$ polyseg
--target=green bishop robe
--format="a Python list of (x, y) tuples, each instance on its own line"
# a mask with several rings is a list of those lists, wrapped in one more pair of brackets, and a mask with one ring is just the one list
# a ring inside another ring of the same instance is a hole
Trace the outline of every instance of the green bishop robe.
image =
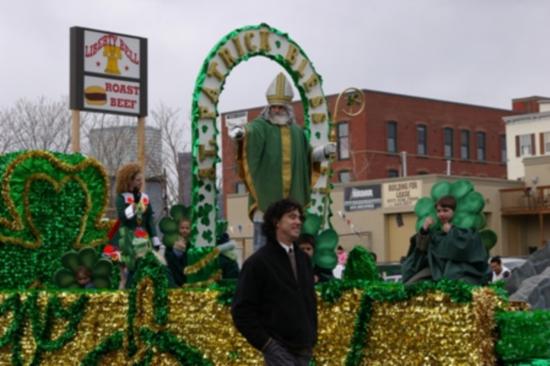
[(284, 198), (291, 198), (305, 207), (309, 202), (311, 187), (311, 150), (305, 134), (302, 128), (295, 124), (279, 126), (259, 117), (246, 126), (246, 134), (240, 146), (239, 157), (240, 173), (249, 191), (249, 215), (251, 219), (256, 208), (264, 212), (273, 203)]
[[(432, 279), (436, 281), (444, 278), (454, 280), (461, 280), (471, 284), (481, 285), (487, 282), (489, 272), (488, 259), (488, 253), (477, 232), (472, 230), (464, 229), (453, 226), (448, 233), (437, 230), (424, 235), (420, 233), (412, 237), (408, 254), (402, 265), (403, 282), (405, 282), (426, 267), (430, 269)], [(422, 251), (417, 246), (417, 240), (427, 240), (427, 251)]]

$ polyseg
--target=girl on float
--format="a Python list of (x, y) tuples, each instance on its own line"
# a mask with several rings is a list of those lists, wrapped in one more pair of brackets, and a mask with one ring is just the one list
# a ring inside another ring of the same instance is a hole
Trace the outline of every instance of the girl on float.
[[(123, 166), (118, 170), (116, 178), (116, 192), (117, 194), (115, 203), (117, 214), (120, 224), (117, 234), (113, 241), (118, 244), (121, 252), (121, 262), (125, 265), (127, 272), (125, 287), (128, 288), (132, 286), (132, 278), (140, 260), (149, 252), (153, 252), (159, 261), (165, 265), (164, 254), (164, 247), (157, 236), (154, 222), (153, 221), (153, 212), (148, 195), (141, 191), (143, 184), (143, 173), (140, 165), (136, 163), (130, 163)], [(153, 247), (161, 253), (159, 254), (153, 251)]]
[(464, 229), (454, 226), (452, 222), (456, 207), (456, 199), (452, 196), (444, 196), (439, 199), (435, 206), (438, 218), (441, 224), (441, 229), (434, 228), (434, 221), (429, 215), (425, 220), (419, 232), (411, 238), (409, 251), (402, 265), (403, 282), (408, 285), (424, 280), (432, 280), (437, 281), (444, 278), (454, 280), (461, 280), (468, 283), (480, 285), (486, 283), (489, 271), (488, 262), (488, 254), (476, 230)]

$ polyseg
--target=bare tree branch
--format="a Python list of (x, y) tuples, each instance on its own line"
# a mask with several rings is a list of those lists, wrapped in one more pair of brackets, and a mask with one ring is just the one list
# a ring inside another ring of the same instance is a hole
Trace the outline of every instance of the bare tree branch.
[(152, 121), (161, 131), (163, 147), (162, 159), (164, 163), (163, 166), (166, 172), (168, 201), (170, 205), (176, 203), (182, 203), (184, 199), (183, 194), (185, 189), (190, 190), (190, 187), (183, 187), (185, 175), (190, 173), (185, 172), (179, 167), (180, 161), (180, 157), (179, 153), (189, 150), (189, 144), (185, 142), (185, 131), (190, 132), (190, 123), (188, 118), (184, 123), (178, 121), (180, 115), (179, 110), (168, 107), (163, 104), (161, 104), (151, 112)]
[[(43, 97), (36, 100), (20, 99), (12, 107), (0, 109), (0, 153), (18, 150), (47, 150), (69, 153), (71, 146), (71, 116), (66, 97), (53, 102)], [(190, 135), (190, 118), (183, 118), (178, 110), (161, 104), (151, 111), (148, 125), (157, 127), (160, 131), (161, 146), (154, 142), (158, 137), (158, 130), (146, 129), (146, 149), (147, 159), (146, 172), (157, 177), (165, 176), (167, 201), (171, 204), (183, 202), (183, 190), (190, 191), (191, 187), (184, 187), (183, 183), (188, 172), (184, 172), (179, 166), (181, 153), (189, 150), (190, 146), (186, 134)], [(123, 117), (111, 114), (82, 112), (80, 117), (81, 153), (94, 157), (104, 165), (110, 176), (114, 176), (121, 165), (137, 158), (136, 122), (134, 117)]]

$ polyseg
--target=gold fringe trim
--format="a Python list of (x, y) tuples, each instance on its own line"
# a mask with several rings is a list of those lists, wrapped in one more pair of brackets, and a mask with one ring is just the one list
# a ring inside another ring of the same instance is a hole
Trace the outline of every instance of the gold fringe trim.
[(201, 281), (192, 283), (186, 283), (182, 285), (182, 288), (204, 287), (206, 287), (212, 284), (221, 280), (222, 278), (222, 269), (218, 270), (213, 274), (212, 274), (208, 280)]
[(195, 274), (205, 267), (208, 263), (212, 261), (219, 256), (220, 252), (221, 251), (217, 248), (213, 248), (213, 250), (209, 253), (193, 264), (185, 267), (184, 270), (184, 274), (187, 275), (191, 275)]

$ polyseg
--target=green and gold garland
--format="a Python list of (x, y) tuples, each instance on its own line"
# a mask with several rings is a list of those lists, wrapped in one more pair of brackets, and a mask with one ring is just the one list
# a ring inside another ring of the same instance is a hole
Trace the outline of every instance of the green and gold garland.
[[(169, 290), (164, 268), (151, 256), (144, 257), (137, 268), (135, 286), (129, 291), (104, 291), (82, 290), (51, 292), (41, 291), (0, 293), (0, 363), (41, 365), (58, 364), (74, 365), (127, 364), (154, 365), (250, 365), (261, 362), (261, 354), (250, 346), (232, 326), (228, 305), (235, 289), (234, 285)], [(316, 364), (344, 364), (348, 365), (423, 363), (490, 364), (498, 358), (509, 364), (544, 365), (550, 344), (547, 332), (550, 319), (548, 311), (527, 312), (507, 311), (508, 305), (500, 287), (477, 287), (455, 281), (428, 282), (409, 287), (400, 284), (375, 281), (335, 281), (318, 285), (319, 340), (313, 354)], [(499, 336), (495, 355), (493, 334), (498, 323)]]
[(108, 181), (104, 169), (96, 160), (77, 154), (66, 154), (43, 151), (21, 151), (0, 156), (0, 182), (1, 188), (0, 211), (0, 260), (3, 264), (0, 270), (0, 288), (26, 288), (30, 286), (48, 286), (54, 271), (59, 265), (59, 259), (64, 252), (88, 246), (97, 246), (106, 242), (106, 234), (109, 225), (101, 221), (108, 199)]

